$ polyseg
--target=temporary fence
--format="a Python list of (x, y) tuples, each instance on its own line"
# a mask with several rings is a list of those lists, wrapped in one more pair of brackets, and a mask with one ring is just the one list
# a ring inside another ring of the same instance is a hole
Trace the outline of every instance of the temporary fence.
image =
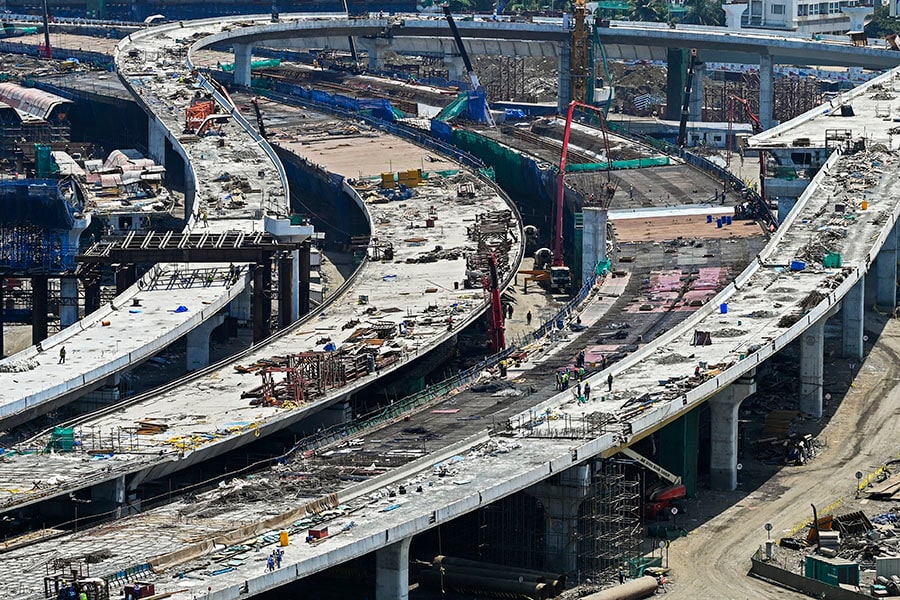
[[(612, 170), (632, 169), (655, 166), (665, 166), (671, 163), (668, 156), (662, 157), (651, 157), (628, 160), (616, 160), (612, 161)], [(609, 167), (609, 162), (600, 162), (598, 163), (585, 163), (567, 164), (566, 168), (566, 172), (583, 172), (607, 170)]]

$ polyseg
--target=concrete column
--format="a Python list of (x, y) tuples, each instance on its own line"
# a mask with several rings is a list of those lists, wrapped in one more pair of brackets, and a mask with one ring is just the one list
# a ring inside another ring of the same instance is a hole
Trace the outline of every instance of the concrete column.
[(296, 295), (298, 300), (298, 317), (310, 313), (310, 281), (311, 259), (311, 244), (307, 241), (301, 247), (299, 251), (299, 259), (295, 259), (295, 265), (297, 265), (299, 277), (299, 289)]
[(186, 353), (186, 367), (188, 371), (199, 370), (209, 365), (209, 342), (210, 336), (213, 330), (224, 322), (225, 318), (225, 314), (218, 314), (205, 321), (187, 334), (186, 339), (187, 352)]
[(842, 355), (846, 358), (850, 358), (861, 361), (863, 357), (864, 315), (864, 297), (865, 277), (858, 281), (844, 297), (841, 302), (842, 308)]
[(253, 45), (249, 44), (233, 44), (234, 56), (234, 81), (236, 85), (247, 87), (251, 86), (251, 64)]
[(356, 39), (356, 43), (359, 49), (367, 52), (367, 68), (371, 71), (380, 71), (384, 69), (384, 54), (391, 46), (391, 41), (387, 38), (368, 38), (360, 37)]
[(290, 309), (292, 322), (296, 321), (300, 315), (300, 306), (301, 302), (299, 297), (300, 291), (300, 266), (301, 254), (299, 250), (293, 250), (291, 255), (293, 291), (292, 296), (292, 301)]
[(799, 410), (803, 413), (817, 418), (822, 416), (824, 361), (824, 332), (825, 318), (809, 327), (800, 337), (800, 377), (801, 383), (799, 403)]
[(4, 329), (5, 317), (4, 313), (5, 303), (4, 296), (5, 278), (0, 277), (0, 359), (5, 358), (4, 339)]
[(408, 537), (376, 551), (376, 600), (407, 600), (409, 596), (409, 548), (412, 537)]
[(459, 56), (443, 56), (443, 62), (448, 70), (448, 79), (452, 81), (468, 83), (469, 79), (468, 78), (463, 59)]
[(165, 166), (165, 128), (159, 120), (154, 117), (148, 119), (148, 148), (150, 156), (159, 165)]
[(747, 10), (748, 4), (739, 4), (735, 3), (733, 4), (723, 4), (721, 8), (725, 11), (726, 25), (727, 29), (741, 29), (742, 14)]
[(250, 285), (246, 285), (242, 292), (232, 299), (228, 306), (228, 314), (239, 321), (244, 322), (248, 322), (252, 319), (251, 302), (251, 289)]
[(864, 30), (865, 22), (865, 18), (874, 12), (874, 7), (870, 6), (859, 6), (857, 7), (845, 7), (841, 9), (844, 14), (847, 14), (850, 20), (849, 31), (854, 32), (861, 32)]
[(85, 309), (84, 311), (86, 316), (98, 309), (100, 306), (100, 284), (99, 280), (84, 280), (85, 298)]
[(759, 55), (760, 65), (759, 118), (764, 129), (769, 129), (774, 125), (773, 118), (774, 78), (773, 64), (771, 55), (765, 54)]
[(893, 311), (896, 305), (897, 265), (897, 226), (895, 225), (878, 254), (876, 261), (876, 304), (883, 311)]
[(272, 273), (271, 262), (266, 262), (255, 266), (254, 274), (253, 311), (253, 343), (259, 342), (270, 335)]
[(568, 106), (572, 99), (571, 64), (571, 41), (565, 41), (559, 43), (558, 83), (558, 110), (560, 114), (565, 114)]
[(36, 345), (48, 337), (48, 277), (45, 275), (36, 275), (31, 278), (32, 292), (32, 343)]
[(136, 269), (134, 264), (124, 264), (117, 267), (116, 272), (116, 293), (120, 294), (127, 290), (132, 285), (136, 282)]
[(78, 319), (79, 306), (78, 301), (78, 284), (77, 279), (73, 276), (60, 278), (60, 325), (63, 329), (75, 323)]
[(75, 258), (80, 250), (80, 238), (82, 234), (90, 225), (92, 218), (91, 213), (77, 213), (73, 219), (73, 225), (67, 233), (65, 242), (66, 247), (63, 251), (63, 263), (66, 269), (74, 271), (78, 266)]
[(545, 563), (548, 570), (561, 573), (574, 573), (578, 570), (577, 557), (578, 520), (581, 503), (590, 493), (590, 465), (585, 464), (572, 467), (562, 472), (555, 480), (549, 480), (528, 488), (527, 492), (539, 500), (543, 505), (545, 522)]
[(784, 197), (778, 196), (778, 212), (777, 216), (779, 225), (783, 224), (784, 221), (797, 202), (798, 198), (794, 197)]
[(604, 208), (584, 206), (583, 211), (582, 262), (582, 281), (587, 282), (595, 273), (595, 264), (606, 260), (606, 241), (608, 210)]
[(291, 252), (279, 257), (277, 262), (278, 266), (278, 321), (280, 330), (287, 327), (296, 320), (293, 313), (294, 299), (296, 293), (293, 276), (294, 275), (293, 252)]
[(702, 122), (702, 111), (704, 95), (704, 78), (706, 74), (706, 65), (702, 63), (695, 65), (693, 78), (692, 91), (689, 106), (689, 120), (693, 122)]
[(756, 383), (753, 377), (739, 379), (709, 399), (711, 426), (710, 482), (712, 489), (732, 491), (737, 487), (738, 441), (738, 414), (741, 403), (756, 391)]

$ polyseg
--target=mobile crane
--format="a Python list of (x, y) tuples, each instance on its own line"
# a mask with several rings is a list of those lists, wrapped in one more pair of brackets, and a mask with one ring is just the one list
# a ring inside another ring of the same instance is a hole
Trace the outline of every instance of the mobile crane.
[(635, 461), (643, 467), (657, 475), (661, 480), (667, 482), (668, 485), (657, 485), (647, 488), (645, 495), (644, 513), (646, 517), (653, 519), (660, 517), (668, 509), (687, 496), (686, 486), (682, 482), (682, 478), (672, 473), (630, 448), (626, 447), (619, 450), (620, 453)]
[[(443, 7), (444, 14), (452, 33), (458, 50), (462, 59), (474, 91), (484, 89), (479, 80), (466, 50), (462, 39), (453, 17), (449, 4), (444, 4)], [(485, 110), (486, 120), (489, 127), (495, 126), (485, 94)]]

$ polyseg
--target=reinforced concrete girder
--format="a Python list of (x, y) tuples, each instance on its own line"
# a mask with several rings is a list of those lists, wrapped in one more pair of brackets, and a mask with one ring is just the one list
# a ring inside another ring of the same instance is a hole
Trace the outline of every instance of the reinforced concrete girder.
[(804, 331), (800, 337), (800, 377), (801, 385), (800, 389), (799, 408), (802, 413), (817, 418), (822, 416), (823, 408), (824, 345), (824, 325), (828, 317), (824, 317)]
[(409, 596), (409, 549), (412, 538), (408, 537), (376, 551), (376, 600), (407, 600)]
[(756, 391), (756, 380), (752, 376), (743, 378), (731, 384), (708, 400), (711, 413), (710, 485), (714, 489), (731, 491), (737, 488), (738, 440), (738, 414), (741, 403)]
[[(458, 56), (458, 50), (452, 38), (394, 37), (390, 38), (374, 37), (361, 37), (357, 39), (358, 49), (366, 51), (369, 55), (369, 68), (378, 68), (383, 66), (382, 52), (389, 51), (402, 55), (438, 57), (449, 56)], [(558, 57), (558, 44), (523, 40), (467, 39), (463, 42), (470, 55), (516, 56), (529, 57)], [(335, 36), (315, 36), (317, 37), (290, 39), (280, 41), (276, 40), (278, 48), (294, 48), (298, 49), (319, 48), (326, 48), (349, 51), (348, 39)], [(373, 65), (373, 53), (377, 56)]]
[(842, 355), (846, 358), (862, 360), (864, 348), (863, 342), (864, 332), (864, 299), (865, 277), (862, 277), (844, 297), (841, 301), (842, 311)]
[(896, 288), (897, 284), (897, 226), (895, 225), (885, 241), (876, 258), (876, 304), (883, 310), (893, 311), (896, 306), (897, 300)]

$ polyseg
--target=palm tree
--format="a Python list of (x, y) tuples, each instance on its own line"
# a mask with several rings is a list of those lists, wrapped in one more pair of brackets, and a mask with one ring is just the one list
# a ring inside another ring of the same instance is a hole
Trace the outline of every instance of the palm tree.
[(684, 4), (687, 11), (684, 21), (685, 23), (703, 25), (722, 25), (724, 20), (724, 14), (721, 0), (685, 0)]
[(658, 0), (633, 0), (632, 7), (629, 16), (630, 20), (637, 21), (644, 21), (657, 22), (661, 21), (666, 12), (664, 8)]

